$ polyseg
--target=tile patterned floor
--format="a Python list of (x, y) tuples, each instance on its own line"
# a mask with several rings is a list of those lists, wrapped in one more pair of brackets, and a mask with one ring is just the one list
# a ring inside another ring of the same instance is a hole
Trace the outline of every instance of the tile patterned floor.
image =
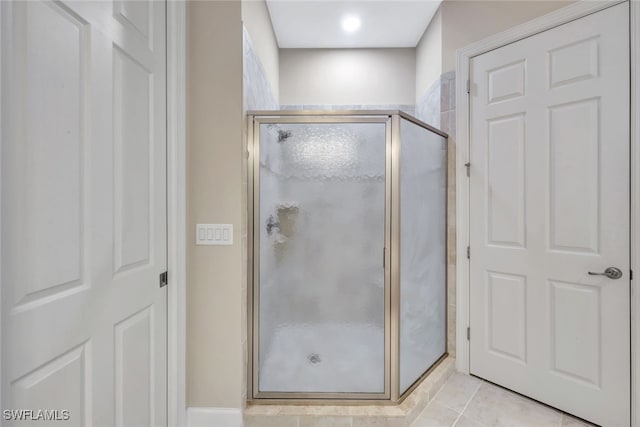
[(460, 374), (454, 373), (426, 408), (411, 425), (411, 427), (594, 427), (561, 412), (476, 378)]

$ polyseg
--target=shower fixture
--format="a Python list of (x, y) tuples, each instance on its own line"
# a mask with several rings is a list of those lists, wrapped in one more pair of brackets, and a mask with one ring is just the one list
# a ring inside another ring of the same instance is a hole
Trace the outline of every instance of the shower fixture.
[(279, 222), (276, 222), (273, 215), (269, 215), (269, 216), (266, 223), (266, 230), (268, 235), (271, 236), (274, 228), (279, 228), (280, 225)]
[(283, 130), (278, 130), (278, 142), (281, 143), (285, 141), (290, 137), (291, 137), (291, 132)]

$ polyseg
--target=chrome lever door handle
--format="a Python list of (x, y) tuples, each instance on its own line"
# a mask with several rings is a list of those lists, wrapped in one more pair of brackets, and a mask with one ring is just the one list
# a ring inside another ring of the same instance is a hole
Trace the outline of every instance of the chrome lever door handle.
[(621, 270), (615, 267), (609, 267), (602, 273), (592, 272), (588, 272), (589, 275), (598, 275), (605, 276), (610, 279), (614, 279), (615, 280), (621, 278), (623, 274)]

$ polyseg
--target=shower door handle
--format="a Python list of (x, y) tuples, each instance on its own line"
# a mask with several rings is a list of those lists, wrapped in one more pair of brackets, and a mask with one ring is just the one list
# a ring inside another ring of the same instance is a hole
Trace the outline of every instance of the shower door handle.
[(386, 248), (383, 248), (383, 261), (382, 266), (383, 264), (383, 269), (386, 268)]

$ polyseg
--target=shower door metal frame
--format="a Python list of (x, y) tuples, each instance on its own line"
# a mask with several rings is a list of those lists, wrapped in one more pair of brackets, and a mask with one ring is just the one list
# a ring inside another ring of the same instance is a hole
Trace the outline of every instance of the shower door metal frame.
[[(447, 139), (447, 134), (401, 111), (394, 110), (354, 111), (251, 111), (247, 113), (248, 169), (248, 268), (247, 309), (248, 355), (247, 400), (275, 404), (293, 402), (304, 404), (327, 403), (369, 404), (373, 401), (384, 404), (397, 404), (407, 396), (446, 358), (447, 328), (445, 327), (445, 353), (412, 384), (404, 393), (400, 394), (400, 302), (400, 148), (400, 117)], [(298, 392), (259, 392), (259, 313), (260, 213), (260, 124), (333, 124), (380, 123), (385, 124), (385, 203), (384, 300), (384, 393)], [(447, 318), (447, 292), (445, 292), (445, 323)], [(445, 261), (448, 241), (445, 237)], [(445, 287), (447, 278), (445, 268)]]
[(260, 124), (340, 124), (377, 123), (385, 125), (385, 199), (384, 246), (389, 248), (390, 232), (389, 222), (390, 210), (389, 190), (391, 183), (391, 171), (389, 154), (391, 139), (391, 121), (389, 117), (323, 117), (317, 116), (269, 117), (249, 115), (249, 120), (252, 125), (251, 145), (249, 152), (250, 185), (249, 222), (251, 228), (249, 246), (252, 258), (249, 262), (252, 281), (249, 309), (252, 315), (251, 323), (251, 348), (249, 352), (251, 369), (249, 393), (253, 399), (348, 399), (377, 400), (390, 398), (390, 374), (389, 369), (390, 339), (389, 314), (391, 305), (390, 296), (391, 280), (389, 272), (389, 251), (385, 250), (384, 289), (384, 393), (284, 392), (259, 392), (259, 321), (260, 295), (259, 291), (260, 237)]

